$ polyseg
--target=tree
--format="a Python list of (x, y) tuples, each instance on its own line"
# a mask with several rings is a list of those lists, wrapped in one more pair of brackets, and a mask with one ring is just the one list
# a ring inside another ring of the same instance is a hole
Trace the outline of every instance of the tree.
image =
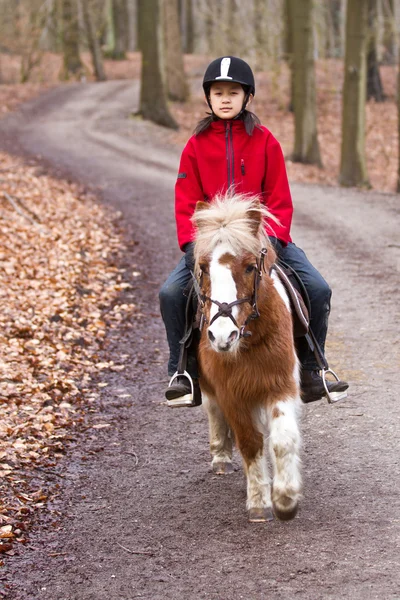
[(326, 43), (327, 57), (338, 57), (343, 55), (342, 50), (343, 46), (342, 41), (342, 29), (341, 25), (342, 21), (342, 0), (325, 0), (327, 3), (325, 7), (327, 20)]
[(163, 59), (164, 46), (162, 20), (162, 0), (139, 0), (139, 24), (140, 46), (142, 53), (141, 92), (139, 113), (145, 118), (167, 127), (177, 129), (177, 124), (169, 112), (166, 96), (166, 86)]
[(382, 81), (381, 81), (377, 51), (377, 0), (368, 0), (368, 41), (367, 64), (367, 100), (373, 98), (377, 102), (382, 102), (386, 99), (383, 89)]
[(290, 30), (292, 34), (293, 68), (293, 86), (292, 97), (295, 120), (295, 137), (294, 150), (291, 158), (295, 162), (314, 164), (322, 166), (317, 134), (316, 100), (314, 56), (314, 43), (312, 21), (313, 0), (289, 0), (288, 6), (289, 10)]
[(163, 0), (164, 16), (165, 45), (166, 51), (166, 73), (168, 97), (172, 100), (184, 102), (189, 98), (189, 88), (184, 69), (181, 35), (179, 24), (179, 17), (178, 0)]
[(293, 38), (292, 23), (290, 15), (290, 4), (291, 0), (284, 0), (283, 5), (283, 19), (284, 23), (283, 34), (283, 53), (284, 59), (287, 63), (290, 73), (290, 97), (288, 109), (290, 112), (294, 112), (293, 104), (294, 84), (294, 70), (293, 59), (294, 55), (293, 50)]
[(395, 0), (385, 0), (382, 2), (383, 24), (383, 40), (384, 51), (382, 59), (382, 63), (393, 65), (396, 61), (396, 41), (397, 35), (396, 28), (396, 18), (395, 11), (396, 5)]
[(62, 37), (64, 78), (69, 79), (70, 75), (77, 76), (82, 72), (83, 66), (80, 58), (79, 47), (79, 38), (80, 36), (78, 18), (77, 4), (76, 0), (62, 0)]
[(266, 34), (265, 21), (266, 5), (265, 0), (254, 0), (254, 37), (256, 57), (255, 63), (256, 69), (260, 70), (264, 67), (265, 63), (265, 38)]
[[(398, 163), (397, 184), (396, 189), (397, 193), (400, 193), (400, 70), (399, 68), (397, 79), (397, 107), (398, 129)], [(398, 60), (400, 61), (400, 46), (399, 49), (399, 56)]]
[(128, 24), (128, 44), (127, 49), (132, 52), (138, 50), (138, 33), (137, 10), (137, 0), (127, 0)]
[(368, 2), (364, 0), (348, 0), (347, 8), (346, 29), (345, 74), (343, 93), (341, 161), (339, 183), (344, 186), (369, 186), (365, 156), (365, 114), (366, 92), (366, 75), (368, 36)]
[(180, 0), (181, 23), (182, 23), (181, 27), (183, 39), (183, 44), (184, 52), (188, 54), (193, 54), (194, 50), (194, 34), (193, 11), (193, 0)]
[(103, 64), (103, 58), (100, 44), (95, 30), (95, 26), (92, 18), (93, 4), (92, 0), (82, 0), (82, 9), (88, 44), (91, 53), (94, 72), (97, 81), (102, 81), (106, 80), (106, 77)]
[(111, 52), (110, 57), (116, 60), (122, 60), (126, 58), (126, 51), (128, 46), (129, 32), (129, 24), (127, 0), (111, 0), (111, 7), (112, 14), (111, 21), (111, 25), (113, 29), (113, 36), (114, 44)]

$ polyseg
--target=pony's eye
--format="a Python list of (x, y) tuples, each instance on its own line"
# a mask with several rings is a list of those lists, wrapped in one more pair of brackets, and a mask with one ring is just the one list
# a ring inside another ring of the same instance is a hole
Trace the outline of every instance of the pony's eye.
[(248, 273), (252, 273), (256, 268), (256, 266), (254, 265), (248, 265), (246, 268), (245, 272)]

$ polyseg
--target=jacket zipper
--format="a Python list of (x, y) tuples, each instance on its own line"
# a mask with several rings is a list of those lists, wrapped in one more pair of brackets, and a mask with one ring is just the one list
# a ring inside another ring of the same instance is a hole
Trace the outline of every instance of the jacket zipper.
[(244, 159), (241, 159), (241, 172), (244, 177), (245, 174), (245, 166)]
[(233, 139), (231, 123), (227, 121), (226, 128), (226, 148), (227, 162), (228, 190), (234, 183), (234, 158), (233, 143)]

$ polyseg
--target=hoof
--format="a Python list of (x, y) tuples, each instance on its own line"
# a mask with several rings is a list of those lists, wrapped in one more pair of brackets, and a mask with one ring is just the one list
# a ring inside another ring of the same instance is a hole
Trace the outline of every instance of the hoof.
[(213, 463), (212, 468), (214, 474), (223, 475), (230, 474), (234, 472), (234, 470), (233, 466), (231, 462), (217, 462)]
[(262, 522), (273, 521), (274, 517), (271, 507), (265, 508), (251, 508), (248, 513), (248, 518), (249, 522)]
[[(282, 521), (288, 521), (294, 519), (298, 511), (298, 505), (297, 501), (293, 506), (293, 501), (289, 498), (284, 498), (280, 500), (281, 507), (278, 507), (275, 503), (273, 506), (274, 513), (277, 518)], [(287, 505), (285, 508), (285, 504)]]

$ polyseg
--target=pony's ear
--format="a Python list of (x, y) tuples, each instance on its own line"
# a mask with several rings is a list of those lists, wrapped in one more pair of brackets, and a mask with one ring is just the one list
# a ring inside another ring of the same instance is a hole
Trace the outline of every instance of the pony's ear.
[(258, 202), (258, 208), (256, 208), (256, 206), (252, 209), (248, 210), (248, 216), (252, 233), (256, 236), (258, 233), (260, 225), (262, 220), (262, 216), (261, 212), (259, 208), (260, 204)]
[(196, 203), (196, 207), (195, 210), (197, 211), (206, 210), (204, 209), (209, 209), (210, 206), (209, 203), (203, 201), (199, 201)]

